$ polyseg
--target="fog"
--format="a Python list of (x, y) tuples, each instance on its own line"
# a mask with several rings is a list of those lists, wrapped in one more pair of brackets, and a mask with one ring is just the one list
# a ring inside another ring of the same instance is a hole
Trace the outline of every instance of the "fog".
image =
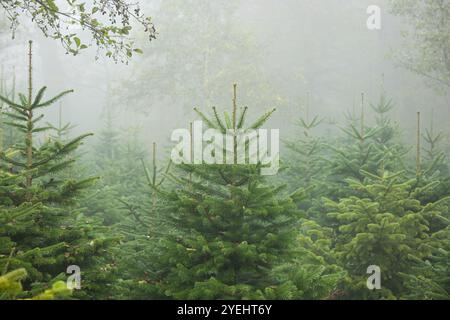
[[(369, 30), (366, 25), (368, 16), (366, 9), (374, 1), (356, 0), (308, 0), (188, 1), (166, 0), (162, 1), (140, 1), (146, 13), (151, 16), (158, 31), (157, 39), (149, 43), (137, 28), (133, 34), (144, 53), (131, 59), (128, 64), (116, 63), (92, 47), (75, 56), (68, 55), (57, 41), (44, 37), (28, 23), (22, 23), (12, 41), (7, 23), (3, 23), (2, 48), (0, 59), (5, 74), (15, 68), (19, 91), (24, 91), (25, 87), (28, 38), (34, 41), (34, 84), (36, 88), (46, 85), (51, 93), (74, 88), (74, 92), (62, 101), (62, 121), (76, 124), (74, 134), (87, 131), (97, 133), (104, 127), (106, 113), (111, 112), (114, 126), (120, 127), (124, 138), (136, 128), (148, 146), (154, 141), (166, 145), (173, 129), (188, 126), (196, 117), (191, 109), (196, 106), (208, 112), (213, 105), (227, 110), (231, 109), (232, 83), (238, 83), (238, 105), (247, 105), (256, 116), (274, 106), (278, 110), (266, 126), (281, 129), (282, 139), (296, 133), (293, 119), (305, 112), (305, 105), (309, 105), (310, 114), (325, 117), (327, 121), (344, 122), (344, 112), (360, 109), (362, 92), (365, 98), (365, 105), (376, 101), (383, 89), (396, 105), (393, 115), (407, 133), (415, 127), (415, 113), (421, 110), (428, 123), (433, 108), (437, 126), (444, 130), (449, 117), (449, 93), (436, 89), (421, 77), (398, 66), (394, 55), (402, 46), (401, 32), (409, 27), (400, 18), (392, 15), (388, 1), (378, 0), (376, 4), (381, 7), (381, 30)], [(57, 121), (59, 108), (53, 108), (48, 114), (50, 122)], [(371, 122), (370, 110), (367, 106), (368, 118)]]
[[(450, 300), (450, 127), (450, 0), (95, 0), (91, 2), (59, 0), (0, 1), (0, 86), (0, 299), (154, 300), (170, 316), (202, 316), (191, 300), (229, 301), (230, 314), (253, 314), (242, 311), (252, 306), (254, 315), (265, 315), (260, 308), (275, 300)], [(190, 303), (164, 305), (157, 302), (166, 299), (185, 299)], [(221, 311), (210, 304), (204, 317)], [(260, 302), (233, 305), (233, 299)], [(11, 28), (16, 13), (21, 24)]]

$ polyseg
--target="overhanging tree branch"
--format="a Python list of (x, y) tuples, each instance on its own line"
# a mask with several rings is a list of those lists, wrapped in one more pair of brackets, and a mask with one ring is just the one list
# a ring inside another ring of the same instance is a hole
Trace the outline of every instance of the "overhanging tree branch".
[[(141, 26), (150, 41), (156, 38), (156, 30), (150, 18), (142, 13), (138, 3), (133, 3), (123, 0), (94, 0), (87, 4), (77, 0), (64, 0), (59, 1), (51, 0), (1, 0), (0, 5), (10, 21), (13, 34), (18, 26), (21, 17), (26, 16), (38, 27), (45, 36), (59, 40), (67, 53), (75, 55), (90, 46), (95, 45), (99, 51), (104, 51), (106, 56), (112, 58), (116, 61), (125, 62), (136, 53), (142, 53), (141, 49), (135, 47), (134, 42), (130, 35), (132, 24)], [(91, 39), (81, 39), (79, 32), (73, 32), (72, 27), (87, 31)], [(61, 9), (63, 3), (67, 6), (66, 10)]]

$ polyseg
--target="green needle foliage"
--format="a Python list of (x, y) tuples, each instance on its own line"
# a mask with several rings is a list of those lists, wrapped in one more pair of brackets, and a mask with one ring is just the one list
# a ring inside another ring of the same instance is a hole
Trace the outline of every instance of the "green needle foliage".
[[(448, 235), (449, 224), (448, 213), (448, 205), (450, 198), (443, 198), (433, 203), (423, 204), (417, 198), (424, 190), (415, 188), (416, 180), (400, 181), (401, 174), (376, 177), (370, 174), (364, 183), (353, 180), (348, 181), (350, 187), (361, 193), (361, 197), (352, 197), (342, 198), (338, 203), (327, 199), (328, 216), (334, 220), (333, 226), (336, 231), (336, 251), (337, 257), (354, 279), (348, 293), (351, 298), (401, 298), (405, 295), (412, 294), (416, 289), (410, 286), (406, 289), (404, 277), (414, 279), (418, 276), (416, 264), (432, 264), (435, 255), (449, 247), (447, 243), (443, 248), (442, 235)], [(366, 283), (367, 276), (365, 272), (369, 265), (378, 265), (382, 271), (382, 289), (374, 292), (367, 290)], [(436, 267), (440, 267), (439, 262)]]
[(73, 154), (89, 134), (85, 134), (66, 141), (57, 140), (49, 138), (39, 145), (36, 142), (37, 135), (50, 129), (50, 126), (38, 126), (44, 115), (36, 114), (40, 109), (50, 106), (72, 90), (65, 91), (48, 100), (44, 99), (45, 87), (39, 90), (36, 96), (32, 97), (32, 83), (31, 62), (32, 54), (30, 41), (30, 64), (28, 97), (19, 93), (19, 103), (0, 95), (0, 100), (9, 106), (10, 111), (3, 113), (11, 119), (7, 125), (17, 128), (21, 135), (21, 140), (1, 154), (1, 187), (3, 191), (0, 195), (1, 213), (0, 241), (1, 245), (0, 267), (5, 273), (23, 267), (29, 276), (24, 280), (24, 297), (29, 297), (45, 290), (48, 284), (65, 278), (65, 273), (68, 266), (77, 265), (83, 270), (86, 290), (82, 294), (89, 294), (95, 291), (95, 279), (101, 278), (101, 273), (97, 270), (105, 263), (100, 259), (106, 249), (113, 241), (113, 237), (106, 236), (100, 227), (99, 221), (85, 217), (82, 208), (76, 205), (84, 190), (92, 185), (98, 178), (69, 179), (62, 173), (74, 164)]
[(355, 191), (347, 188), (346, 179), (351, 178), (363, 181), (365, 178), (363, 171), (376, 173), (382, 175), (386, 172), (394, 172), (406, 169), (403, 158), (410, 149), (403, 146), (398, 142), (399, 131), (396, 124), (392, 123), (386, 114), (394, 108), (392, 101), (387, 99), (384, 92), (376, 105), (371, 105), (372, 109), (375, 113), (375, 126), (368, 126), (366, 123), (367, 116), (364, 107), (364, 99), (362, 99), (362, 110), (359, 118), (352, 114), (347, 117), (348, 125), (340, 128), (345, 135), (337, 145), (327, 145), (332, 152), (330, 156), (329, 165), (331, 174), (327, 180), (333, 184), (334, 190), (328, 196), (336, 199), (340, 196), (345, 196)]
[[(152, 275), (149, 282), (159, 290), (161, 296), (178, 299), (254, 299), (325, 298), (338, 281), (334, 267), (313, 270), (312, 263), (314, 255), (311, 251), (309, 255), (310, 265), (302, 265), (302, 261), (308, 259), (304, 253), (309, 250), (301, 245), (308, 233), (299, 238), (302, 216), (291, 197), (281, 195), (282, 187), (273, 185), (260, 175), (261, 164), (232, 165), (180, 164), (168, 176), (175, 187), (168, 189), (155, 188), (167, 202), (163, 215), (172, 231), (167, 236), (161, 237), (159, 255), (153, 259)], [(212, 116), (208, 116), (198, 110), (196, 111), (208, 126), (224, 132), (228, 129), (244, 129), (247, 108), (242, 108), (238, 115), (235, 95), (232, 116), (226, 114), (222, 118), (214, 107)], [(269, 111), (247, 128), (258, 128), (262, 126), (273, 111)], [(306, 286), (314, 282), (321, 290), (309, 290)], [(310, 242), (309, 246), (319, 248), (319, 243)], [(292, 197), (300, 195), (296, 192)], [(334, 279), (330, 274), (334, 272)]]
[[(91, 157), (86, 161), (79, 150), (91, 133), (72, 137), (72, 124), (64, 124), (60, 107), (58, 125), (45, 123), (41, 111), (53, 105), (73, 91), (67, 90), (47, 100), (45, 87), (34, 92), (31, 69), (32, 55), (30, 42), (28, 92), (16, 96), (14, 85), (8, 89), (4, 80), (0, 81), (2, 147), (0, 151), (0, 299), (411, 299), (450, 299), (450, 223), (449, 162), (443, 145), (447, 137), (432, 125), (423, 131), (419, 112), (414, 141), (404, 142), (399, 126), (390, 115), (394, 105), (384, 92), (370, 110), (366, 110), (363, 95), (360, 116), (349, 114), (339, 136), (321, 135), (322, 118), (318, 115), (310, 118), (308, 107), (298, 122), (301, 132), (285, 142), (289, 151), (282, 174), (275, 178), (262, 175), (263, 164), (259, 162), (236, 164), (238, 144), (246, 130), (262, 128), (276, 110), (272, 109), (248, 123), (251, 113), (247, 107), (238, 108), (235, 84), (231, 113), (213, 107), (210, 114), (193, 108), (208, 129), (232, 135), (221, 149), (211, 151), (235, 163), (219, 164), (175, 164), (162, 158), (162, 152), (155, 142), (148, 151), (135, 126), (123, 131), (114, 120), (111, 99), (107, 102), (104, 128), (90, 150)], [(81, 268), (81, 290), (68, 290), (66, 269), (73, 264)], [(369, 268), (380, 267), (381, 289), (368, 289)], [(245, 160), (250, 160), (252, 139), (245, 142)]]
[(288, 169), (286, 173), (286, 177), (291, 184), (305, 187), (318, 184), (320, 180), (322, 169), (326, 163), (324, 159), (324, 142), (321, 137), (315, 136), (311, 133), (311, 130), (319, 126), (322, 121), (317, 115), (310, 122), (306, 119), (300, 118), (297, 125), (303, 130), (299, 137), (286, 141), (286, 145), (293, 154), (291, 159), (295, 159), (295, 161), (287, 160)]
[[(299, 123), (305, 134), (286, 143), (293, 152), (288, 162), (292, 164), (287, 175), (299, 177), (288, 181), (291, 185), (304, 187), (304, 195), (296, 200), (297, 207), (306, 212), (308, 219), (302, 224), (315, 234), (302, 240), (303, 246), (310, 248), (316, 241), (320, 246), (320, 251), (315, 248), (306, 255), (313, 257), (311, 268), (320, 274), (324, 268), (330, 270), (330, 276), (339, 275), (334, 286), (326, 287), (329, 299), (449, 299), (448, 282), (449, 253), (448, 236), (449, 229), (448, 162), (440, 143), (442, 134), (433, 134), (433, 127), (425, 131), (417, 145), (416, 161), (408, 154), (412, 148), (401, 142), (398, 125), (392, 122), (387, 114), (393, 109), (393, 104), (383, 92), (377, 104), (371, 106), (375, 116), (375, 125), (371, 128), (364, 123), (364, 108), (360, 118), (350, 115), (348, 127), (341, 128), (345, 136), (328, 148), (324, 147), (308, 154), (312, 140), (306, 120)], [(371, 290), (367, 289), (368, 267), (374, 265), (381, 268), (381, 290)], [(318, 163), (323, 172), (316, 170), (311, 180), (308, 174)], [(319, 185), (319, 194), (307, 189)], [(314, 162), (309, 168), (304, 166), (311, 158)], [(293, 270), (300, 270), (305, 267), (304, 263)], [(320, 292), (321, 287), (315, 287), (316, 292)], [(422, 149), (422, 138), (426, 143)]]
[[(8, 273), (0, 277), (0, 300), (10, 299), (14, 299), (21, 295), (23, 291), (21, 281), (26, 278), (27, 274), (26, 270), (22, 268)], [(62, 281), (58, 281), (50, 288), (39, 294), (31, 298), (33, 300), (51, 300), (66, 299), (70, 298), (71, 294), (71, 290), (67, 289), (66, 284)]]

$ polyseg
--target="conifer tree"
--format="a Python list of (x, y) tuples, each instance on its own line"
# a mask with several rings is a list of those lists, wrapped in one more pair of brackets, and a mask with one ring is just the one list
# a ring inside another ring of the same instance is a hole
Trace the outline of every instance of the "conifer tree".
[(351, 177), (360, 180), (364, 179), (360, 172), (361, 169), (372, 171), (379, 167), (374, 163), (375, 151), (372, 139), (376, 133), (377, 129), (372, 127), (368, 127), (365, 120), (365, 116), (364, 94), (362, 94), (361, 107), (361, 116), (359, 117), (354, 113), (347, 113), (347, 126), (343, 127), (339, 127), (345, 135), (332, 144), (326, 144), (330, 151), (327, 168), (329, 173), (327, 181), (330, 185), (330, 193), (326, 196), (336, 199), (342, 196), (348, 195), (351, 191), (343, 181), (347, 178)]
[[(83, 274), (85, 279), (83, 291), (74, 291), (73, 298), (91, 298), (94, 293), (97, 298), (111, 298), (114, 293), (112, 289), (116, 280), (116, 251), (110, 244), (117, 245), (121, 238), (118, 231), (102, 226), (110, 224), (107, 218), (102, 211), (114, 208), (115, 202), (110, 199), (109, 206), (105, 206), (101, 209), (92, 205), (92, 199), (97, 198), (105, 192), (91, 188), (92, 194), (84, 192), (76, 196), (76, 201), (64, 205), (68, 210), (80, 212), (89, 222), (95, 226), (95, 232), (104, 237), (105, 245), (101, 255), (94, 258), (88, 269), (84, 269)], [(77, 180), (89, 175), (91, 173), (87, 166), (80, 161), (83, 154), (80, 147), (70, 154), (70, 159), (74, 162), (69, 166), (57, 172), (58, 178), (66, 180)], [(58, 113), (58, 122), (56, 126), (49, 123), (46, 124), (50, 128), (48, 137), (52, 140), (64, 144), (70, 142), (72, 137), (71, 132), (75, 126), (70, 123), (65, 123), (63, 118), (62, 105), (60, 102)], [(96, 174), (104, 172), (96, 172)], [(94, 185), (98, 185), (97, 181)]]
[[(168, 176), (175, 186), (170, 190), (155, 189), (166, 199), (165, 218), (175, 231), (160, 240), (160, 256), (153, 260), (151, 283), (160, 290), (160, 294), (174, 299), (228, 299), (301, 298), (322, 297), (329, 295), (319, 291), (310, 295), (306, 288), (296, 287), (307, 283), (301, 279), (313, 280), (314, 276), (304, 277), (295, 272), (290, 273), (294, 279), (280, 273), (285, 268), (292, 270), (287, 264), (295, 265), (294, 259), (299, 251), (296, 235), (300, 232), (301, 212), (297, 210), (292, 198), (280, 196), (281, 187), (272, 185), (260, 174), (261, 164), (185, 164), (178, 165)], [(232, 113), (224, 112), (224, 117), (220, 116), (217, 109), (213, 107), (213, 116), (208, 116), (195, 108), (201, 119), (209, 126), (225, 134), (229, 129), (233, 132), (247, 128), (260, 128), (275, 110), (267, 112), (251, 125), (245, 126), (247, 108), (237, 109), (235, 91)], [(329, 270), (322, 270), (315, 275), (318, 282), (331, 291), (329, 284), (325, 285), (324, 275)], [(223, 150), (224, 155), (229, 154), (236, 156), (236, 141), (233, 148)], [(234, 141), (239, 140), (239, 135), (234, 135)], [(299, 192), (295, 192), (292, 197), (299, 196)], [(303, 272), (312, 270), (304, 267)]]
[(315, 212), (316, 207), (321, 207), (320, 198), (332, 191), (333, 185), (328, 183), (327, 177), (328, 173), (324, 168), (327, 168), (328, 164), (329, 151), (326, 147), (326, 139), (314, 132), (320, 125), (323, 121), (318, 115), (311, 118), (310, 113), (309, 98), (308, 94), (304, 115), (298, 119), (297, 124), (301, 131), (295, 138), (286, 141), (285, 144), (290, 152), (287, 155), (285, 165), (288, 167), (282, 173), (282, 181), (288, 184), (290, 192), (302, 188), (308, 196), (300, 197), (301, 201), (297, 201), (297, 205), (308, 214), (308, 217), (317, 218)]
[(88, 160), (90, 173), (102, 176), (97, 184), (94, 194), (84, 199), (82, 203), (88, 208), (88, 214), (97, 217), (101, 217), (106, 225), (120, 236), (121, 242), (111, 253), (113, 257), (114, 273), (109, 275), (111, 286), (109, 286), (110, 296), (121, 299), (148, 299), (156, 296), (148, 290), (146, 283), (148, 269), (145, 262), (141, 257), (154, 250), (155, 232), (159, 235), (161, 231), (156, 224), (155, 218), (159, 213), (158, 206), (153, 207), (153, 190), (147, 186), (146, 170), (143, 165), (147, 161), (148, 152), (145, 148), (145, 141), (142, 140), (137, 127), (119, 128), (115, 106), (108, 99), (103, 111), (104, 127), (99, 134), (97, 141), (90, 147), (91, 155)]
[(111, 102), (110, 96), (111, 92), (109, 86), (107, 92), (108, 95), (102, 116), (104, 121), (104, 125), (95, 142), (89, 147), (90, 155), (88, 159), (89, 173), (101, 176), (97, 185), (96, 196), (87, 198), (85, 204), (91, 213), (102, 217), (107, 225), (113, 225), (122, 222), (128, 211), (123, 206), (122, 200), (133, 203), (139, 202), (146, 194), (145, 177), (142, 173), (141, 160), (146, 158), (148, 154), (139, 133), (139, 127), (119, 128), (115, 106)]
[(415, 171), (417, 187), (424, 187), (433, 181), (433, 188), (428, 188), (428, 192), (421, 195), (421, 200), (426, 203), (436, 201), (443, 197), (450, 195), (449, 189), (450, 185), (450, 172), (448, 164), (448, 158), (442, 146), (442, 143), (445, 137), (442, 131), (437, 133), (436, 134), (433, 122), (433, 114), (431, 117), (432, 119), (429, 128), (425, 129), (425, 131), (422, 135), (420, 113), (418, 113), (417, 142), (417, 149)]
[[(52, 128), (48, 126), (38, 126), (44, 115), (36, 115), (41, 108), (50, 106), (72, 90), (66, 91), (48, 100), (44, 100), (45, 86), (33, 96), (31, 40), (30, 42), (28, 91), (27, 95), (19, 93), (20, 102), (15, 102), (2, 95), (0, 99), (12, 110), (3, 114), (14, 120), (4, 123), (18, 129), (22, 136), (22, 141), (1, 154), (2, 168), (17, 173), (19, 181), (13, 184), (13, 188), (8, 188), (2, 195), (10, 208), (18, 213), (25, 208), (34, 208), (33, 216), (23, 220), (12, 220), (12, 226), (6, 224), (6, 230), (2, 230), (0, 237), (8, 242), (11, 249), (10, 257), (0, 265), (6, 272), (22, 267), (26, 269), (28, 276), (24, 282), (25, 294), (30, 296), (37, 292), (42, 292), (50, 283), (63, 278), (68, 266), (74, 264), (80, 266), (84, 273), (86, 290), (79, 296), (89, 295), (90, 286), (89, 275), (102, 275), (98, 271), (98, 261), (105, 249), (112, 241), (99, 228), (98, 222), (87, 218), (76, 204), (79, 195), (96, 180), (96, 178), (68, 179), (59, 173), (75, 163), (71, 156), (89, 134), (85, 134), (65, 142), (49, 139), (38, 145), (36, 139), (37, 135)], [(89, 272), (89, 268), (95, 266), (96, 271)], [(9, 186), (2, 184), (3, 188)]]
[(286, 145), (292, 152), (289, 156), (287, 163), (288, 168), (286, 174), (286, 178), (288, 183), (296, 185), (298, 189), (301, 186), (305, 187), (318, 184), (320, 180), (320, 174), (325, 163), (323, 158), (324, 154), (324, 140), (319, 136), (315, 135), (312, 131), (320, 125), (323, 120), (318, 116), (310, 117), (309, 94), (308, 96), (304, 116), (300, 117), (297, 122), (297, 124), (301, 131), (300, 135), (294, 139), (286, 141)]
[[(332, 162), (331, 175), (324, 180), (334, 186), (321, 204), (309, 208), (309, 216), (326, 229), (331, 228), (329, 235), (331, 257), (337, 265), (345, 269), (349, 276), (342, 284), (341, 297), (357, 299), (377, 299), (382, 298), (395, 299), (419, 297), (424, 298), (447, 298), (448, 283), (443, 262), (448, 256), (448, 245), (444, 240), (448, 233), (448, 199), (445, 193), (439, 192), (440, 182), (436, 175), (429, 174), (429, 180), (424, 173), (429, 168), (435, 168), (446, 163), (436, 145), (430, 145), (426, 152), (428, 157), (426, 161), (420, 161), (422, 148), (419, 143), (416, 165), (412, 171), (406, 158), (410, 149), (399, 143), (399, 127), (391, 122), (387, 114), (394, 106), (383, 92), (377, 104), (371, 106), (376, 114), (376, 126), (368, 129), (363, 122), (364, 111), (359, 119), (350, 118), (349, 128), (342, 129), (349, 137), (334, 148), (338, 157)], [(367, 268), (372, 265), (381, 267), (382, 289), (371, 291), (367, 289)], [(437, 143), (439, 139), (433, 139), (428, 130), (425, 141)], [(412, 288), (416, 285), (424, 289), (419, 293)]]
[(344, 196), (356, 191), (348, 188), (345, 182), (346, 178), (353, 178), (362, 181), (365, 179), (364, 171), (375, 173), (383, 175), (383, 171), (390, 172), (396, 172), (400, 170), (406, 169), (404, 164), (402, 158), (409, 150), (404, 148), (397, 142), (398, 134), (398, 129), (396, 125), (390, 121), (387, 115), (394, 106), (391, 100), (388, 100), (384, 92), (380, 96), (379, 102), (375, 105), (371, 104), (372, 110), (376, 113), (375, 122), (375, 126), (368, 126), (366, 122), (367, 117), (364, 99), (364, 94), (361, 95), (361, 114), (359, 117), (354, 114), (348, 115), (348, 125), (341, 128), (346, 136), (339, 142), (337, 146), (329, 145), (330, 149), (334, 151), (329, 164), (331, 174), (327, 181), (333, 185), (332, 192), (328, 196), (336, 199), (340, 196)]
[(403, 157), (408, 153), (409, 148), (402, 146), (399, 140), (400, 132), (398, 124), (391, 121), (389, 114), (395, 107), (393, 100), (388, 98), (386, 92), (383, 90), (376, 104), (371, 104), (371, 108), (375, 113), (375, 120), (377, 131), (373, 138), (374, 142), (374, 147), (379, 155), (377, 164), (381, 170), (393, 172), (406, 169)]
[(146, 193), (132, 199), (123, 197), (119, 200), (122, 204), (121, 208), (127, 212), (122, 215), (122, 220), (117, 226), (121, 233), (123, 233), (125, 240), (121, 247), (121, 254), (118, 260), (118, 266), (122, 281), (119, 284), (119, 294), (134, 299), (166, 298), (155, 286), (151, 285), (153, 276), (150, 268), (149, 257), (158, 257), (161, 253), (161, 249), (158, 243), (170, 233), (176, 233), (177, 231), (167, 223), (164, 213), (167, 206), (167, 201), (156, 192), (156, 188), (162, 188), (163, 184), (168, 187), (166, 176), (170, 170), (172, 165), (170, 160), (166, 166), (160, 166), (157, 160), (157, 145), (153, 142), (151, 167), (149, 167), (144, 159), (141, 159), (142, 169), (143, 174), (146, 178), (146, 184), (143, 186)]
[[(404, 297), (413, 292), (411, 284), (419, 279), (423, 280), (423, 286), (428, 281), (438, 279), (438, 275), (428, 279), (426, 273), (417, 273), (417, 266), (425, 265), (448, 254), (448, 244), (444, 243), (449, 231), (448, 206), (450, 198), (442, 198), (437, 201), (425, 204), (418, 200), (419, 196), (429, 188), (433, 188), (433, 183), (424, 188), (416, 188), (416, 179), (404, 180), (405, 172), (399, 172), (390, 174), (386, 172), (379, 176), (363, 171), (362, 172), (366, 177), (365, 182), (360, 182), (354, 179), (348, 179), (349, 186), (360, 193), (360, 197), (351, 196), (342, 198), (337, 202), (327, 199), (328, 215), (333, 221), (332, 226), (336, 232), (335, 245), (335, 250), (338, 259), (349, 273), (353, 280), (347, 289), (347, 298), (383, 298), (396, 299)], [(382, 281), (382, 290), (367, 291), (366, 282), (367, 278), (366, 269), (372, 265), (380, 266)], [(435, 283), (436, 287), (447, 284), (443, 281)], [(435, 266), (442, 272), (442, 267), (439, 263)], [(405, 278), (409, 279), (409, 286)]]
[[(447, 224), (447, 227), (441, 229), (433, 234), (427, 242), (430, 247), (430, 253), (427, 258), (422, 260), (416, 259), (412, 260), (413, 268), (413, 273), (401, 273), (406, 290), (402, 297), (406, 299), (424, 299), (441, 300), (443, 299), (450, 300), (450, 268), (449, 264), (450, 258), (450, 228)], [(448, 221), (448, 213), (447, 218)]]
[[(32, 250), (24, 251), (18, 251), (17, 245), (9, 235), (16, 236), (23, 233), (32, 223), (42, 206), (41, 204), (31, 204), (27, 203), (17, 207), (11, 205), (11, 198), (4, 195), (11, 194), (23, 194), (23, 189), (19, 185), (20, 176), (9, 173), (0, 169), (0, 184), (1, 188), (0, 205), (0, 266), (2, 266), (0, 273), (0, 300), (10, 299), (14, 299), (26, 296), (21, 283), (28, 275), (26, 268), (14, 268), (26, 266), (30, 269), (33, 269), (32, 264), (21, 259), (32, 253)], [(31, 298), (36, 300), (63, 299), (69, 297), (70, 292), (63, 281), (58, 281), (53, 284), (51, 288), (39, 293)], [(15, 270), (9, 272), (7, 270)], [(18, 249), (23, 250), (23, 248)]]

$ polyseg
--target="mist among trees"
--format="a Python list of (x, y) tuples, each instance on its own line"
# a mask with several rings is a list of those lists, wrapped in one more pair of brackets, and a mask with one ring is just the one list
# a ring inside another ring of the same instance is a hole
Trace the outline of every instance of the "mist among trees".
[[(450, 18), (450, 0), (315, 1), (311, 0), (186, 0), (124, 1), (5, 0), (0, 3), (0, 299), (154, 300), (159, 299), (202, 300), (446, 300), (450, 298)], [(270, 153), (278, 168), (275, 175), (264, 175), (265, 155)], [(174, 132), (185, 132), (186, 148), (174, 151), (177, 141)], [(194, 132), (198, 121), (203, 122), (203, 141), (197, 142)]]

